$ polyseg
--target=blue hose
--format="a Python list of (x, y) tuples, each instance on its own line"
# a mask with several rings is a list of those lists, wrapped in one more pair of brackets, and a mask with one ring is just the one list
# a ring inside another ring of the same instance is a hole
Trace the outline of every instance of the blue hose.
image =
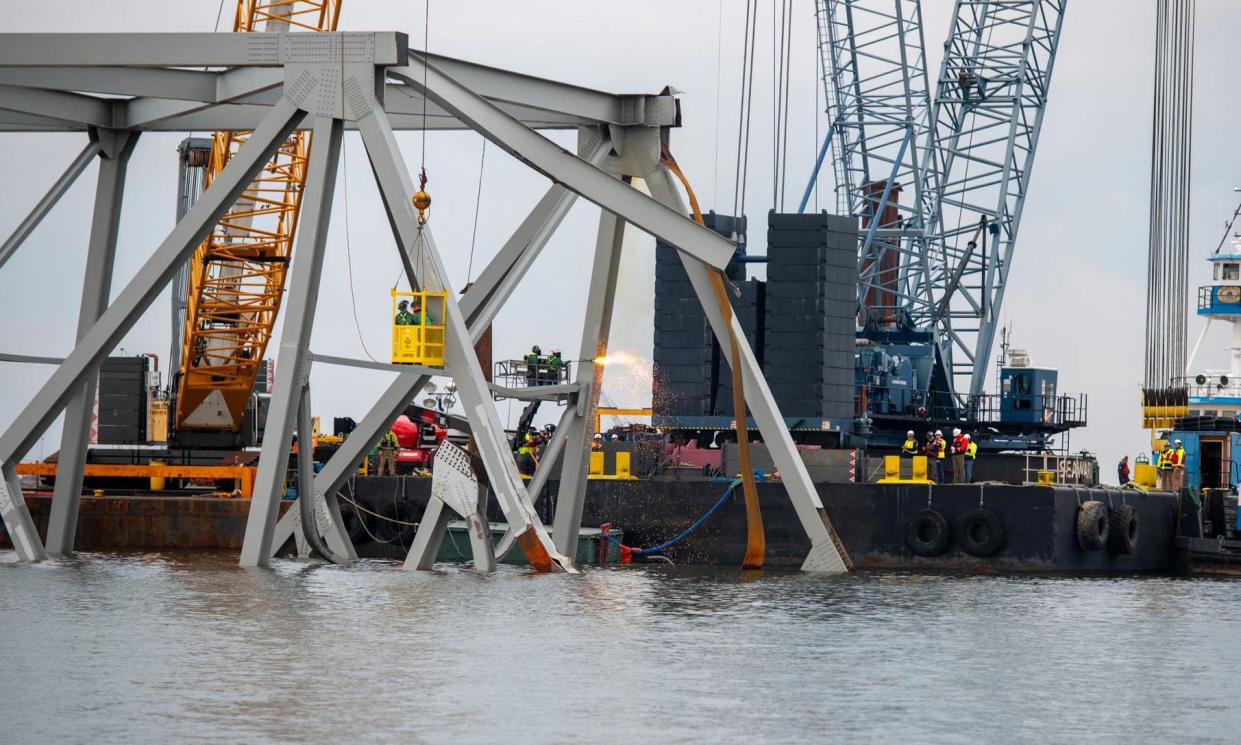
[[(684, 530), (671, 539), (656, 546), (644, 548), (628, 547), (632, 551), (645, 555), (657, 554), (686, 537), (704, 523), (718, 508), (722, 506), (733, 493), (736, 487), (741, 483), (741, 479), (735, 479), (713, 505)], [(626, 548), (611, 535), (607, 534), (608, 540), (619, 547)]]

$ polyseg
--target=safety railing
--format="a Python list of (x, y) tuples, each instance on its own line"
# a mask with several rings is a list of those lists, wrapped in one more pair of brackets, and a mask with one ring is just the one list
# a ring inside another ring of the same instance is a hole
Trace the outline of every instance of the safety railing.
[(1226, 314), (1236, 314), (1241, 315), (1241, 286), (1233, 285), (1213, 285), (1198, 287), (1198, 312)]
[(865, 400), (865, 409), (872, 418), (894, 418), (933, 421), (961, 421), (980, 424), (1021, 423), (1053, 428), (1065, 428), (1085, 426), (1087, 418), (1087, 394), (1047, 396), (1036, 395), (1022, 396), (1005, 396), (998, 394), (984, 394), (963, 397), (960, 401), (955, 395), (932, 392), (910, 392), (906, 389), (877, 386), (860, 386), (855, 399), (856, 410), (861, 410)]
[(564, 384), (571, 379), (571, 363), (563, 360), (559, 364), (550, 361), (550, 358), (542, 358), (536, 363), (530, 363), (525, 360), (503, 360), (495, 363), (493, 373), (493, 383), (508, 388), (517, 388)]
[(1188, 396), (1192, 399), (1241, 399), (1241, 378), (1232, 376), (1226, 371), (1204, 371), (1193, 375), (1174, 379), (1174, 384), (1185, 389)]

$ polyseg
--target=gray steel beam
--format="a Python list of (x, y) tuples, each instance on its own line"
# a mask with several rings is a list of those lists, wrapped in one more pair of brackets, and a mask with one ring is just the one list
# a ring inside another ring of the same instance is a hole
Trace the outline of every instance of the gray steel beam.
[[(287, 511), (297, 513), (300, 521), (306, 503), (311, 505), (309, 509), (315, 535), (305, 535), (307, 541), (326, 561), (343, 565), (358, 559), (357, 554), (344, 528), (336, 495), (317, 495), (314, 489), (313, 447), (307, 448), (305, 444), (310, 443), (313, 432), (309, 380), (305, 380), (300, 389), (297, 416), (297, 435), (299, 444), (297, 467), (298, 502)], [(306, 527), (303, 522), (303, 534)]]
[(378, 32), (320, 32), (313, 34), (253, 33), (0, 33), (0, 67), (89, 66), (158, 67), (188, 68), (201, 67), (277, 67), (309, 48), (321, 48), (333, 38), (341, 38), (340, 45), (371, 45), (376, 65), (406, 65), (407, 36), (398, 32), (382, 31)]
[(648, 95), (617, 95), (574, 85), (544, 79), (448, 57), (411, 50), (411, 55), (422, 55), (437, 69), (474, 92), (498, 105), (508, 104), (561, 116), (567, 115), (579, 120), (625, 126), (677, 126), (679, 112), (675, 97), (670, 94)]
[(140, 96), (195, 101), (208, 101), (215, 97), (220, 73), (198, 70), (118, 67), (0, 67), (0, 84), (83, 93), (97, 93), (121, 96)]
[(11, 461), (0, 461), (0, 514), (11, 542), (19, 558), (25, 561), (36, 561), (45, 559), (47, 554), (21, 493), (20, 482), (15, 469), (15, 462)]
[(92, 132), (91, 140), (52, 185), (23, 221), (17, 227), (0, 248), (0, 269), (10, 259), (17, 249), (46, 216), (68, 189), (76, 180), (100, 151), (100, 145)]
[[(741, 356), (745, 399), (786, 487), (795, 511), (811, 542), (810, 552), (802, 567), (806, 571), (848, 572), (846, 561), (836, 546), (828, 518), (803, 461), (798, 453), (737, 318), (734, 314), (731, 318), (732, 334), (736, 337)], [(706, 265), (681, 252), (682, 262), (721, 348), (729, 348), (729, 327), (715, 297)], [(667, 169), (661, 168), (647, 179), (648, 188), (655, 198), (681, 213), (688, 211)], [(726, 355), (731, 367), (732, 360)]]
[[(77, 331), (78, 343), (107, 309), (111, 284), (128, 162), (139, 134), (122, 131), (104, 130), (98, 133), (102, 147), (91, 228), (88, 244)], [(98, 384), (98, 365), (88, 369), (77, 391), (66, 405), (59, 451), (56, 476), (46, 536), (46, 549), (50, 555), (70, 555), (73, 551), (88, 446), (90, 422)]]
[[(383, 109), (375, 109), (366, 119), (375, 119), (373, 125), (362, 129), (363, 138), (396, 239), (402, 248), (402, 256), (411, 286), (425, 286), (433, 278), (448, 292), (444, 310), (446, 366), (451, 369), (462, 405), (469, 416), (472, 433), (498, 501), (520, 544), (527, 535), (524, 547), (533, 564), (538, 565), (537, 556), (530, 556), (530, 552), (543, 552), (554, 567), (572, 571), (570, 559), (558, 555), (551, 540), (529, 501), (512, 455), (504, 439), (503, 428), (485, 383), (466, 320), (447, 281), (447, 275), (429, 230), (419, 224), (410, 199), (415, 190)], [(419, 261), (428, 264), (434, 277), (417, 277), (413, 252), (419, 251)]]
[(272, 552), (275, 528), (302, 385), (309, 372), (309, 344), (312, 330), (343, 135), (341, 120), (317, 117), (314, 126), (295, 255), (285, 307), (278, 366), (240, 559), (241, 566), (265, 566)]
[(593, 362), (607, 354), (625, 222), (612, 213), (605, 210), (601, 212), (577, 365), (576, 382), (583, 392), (577, 403), (578, 414), (568, 424), (566, 436), (566, 450), (561, 472), (554, 524), (554, 538), (558, 551), (575, 557), (585, 499), (593, 424), (604, 376), (604, 367)]
[(105, 127), (115, 126), (113, 104), (102, 99), (80, 94), (15, 86), (0, 85), (0, 109), (77, 124)]
[(10, 462), (26, 454), (89, 373), (116, 344), (162, 290), (182, 264), (283, 142), (304, 115), (289, 103), (275, 106), (268, 118), (215, 180), (192, 210), (173, 230), (101, 317), (0, 438), (0, 462)]
[(521, 123), (433, 67), (415, 60), (415, 64), (399, 69), (389, 69), (388, 74), (427, 94), (431, 100), (452, 113), (500, 147), (532, 168), (606, 209), (624, 215), (627, 221), (712, 266), (723, 269), (733, 257), (736, 246), (731, 241), (671, 210), (577, 157)]
[(407, 364), (393, 364), (311, 353), (310, 357), (312, 361), (328, 364), (399, 373), (406, 375), (430, 376), (444, 374), (443, 369)]
[(51, 357), (5, 353), (0, 353), (0, 362), (9, 362), (35, 364), (43, 364), (58, 365), (64, 362), (64, 358), (56, 357)]

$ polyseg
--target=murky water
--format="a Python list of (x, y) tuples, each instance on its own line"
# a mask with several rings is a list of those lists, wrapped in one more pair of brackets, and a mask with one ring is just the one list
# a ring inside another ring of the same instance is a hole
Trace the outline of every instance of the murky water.
[(95, 556), (36, 565), (0, 563), (0, 743), (307, 742), (496, 743), (1025, 742), (1238, 742), (1241, 730), (1241, 582), (1153, 579), (976, 578), (872, 574), (833, 579), (802, 574), (646, 568), (592, 570), (580, 576), (532, 576), (509, 566), (488, 577), (461, 570), (408, 575), (389, 563), (370, 562), (348, 569), (284, 560), (271, 571), (241, 571), (231, 555)]

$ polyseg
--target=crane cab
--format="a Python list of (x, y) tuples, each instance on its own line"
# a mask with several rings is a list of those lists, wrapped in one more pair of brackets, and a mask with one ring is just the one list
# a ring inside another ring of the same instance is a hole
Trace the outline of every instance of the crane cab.
[(391, 292), (391, 310), (392, 340), (391, 361), (395, 364), (413, 364), (434, 367), (443, 367), (445, 355), (445, 309), (447, 297), (447, 291), (399, 291), (394, 288)]

